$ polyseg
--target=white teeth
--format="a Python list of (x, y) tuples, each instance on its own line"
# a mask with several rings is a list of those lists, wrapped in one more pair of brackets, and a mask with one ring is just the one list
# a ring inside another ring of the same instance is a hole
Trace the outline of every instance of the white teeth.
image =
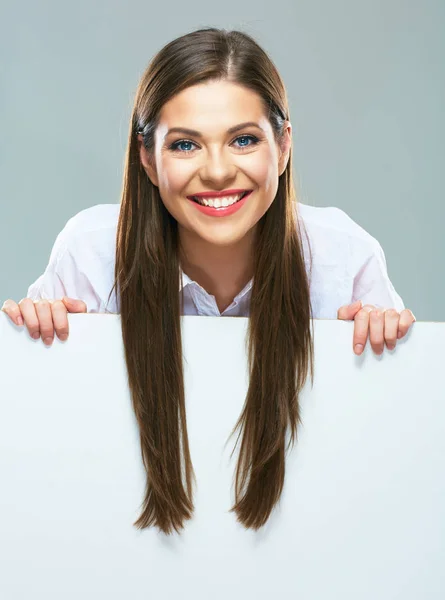
[(244, 192), (235, 196), (231, 196), (215, 198), (203, 198), (193, 197), (197, 202), (203, 205), (216, 208), (225, 207), (229, 206), (239, 201), (244, 194)]

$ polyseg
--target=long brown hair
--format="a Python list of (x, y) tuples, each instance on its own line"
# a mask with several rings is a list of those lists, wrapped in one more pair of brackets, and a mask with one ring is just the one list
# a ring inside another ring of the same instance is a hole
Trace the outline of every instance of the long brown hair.
[[(142, 134), (144, 146), (150, 153), (154, 148), (154, 134), (162, 106), (177, 93), (190, 86), (210, 80), (228, 80), (246, 86), (261, 97), (277, 141), (282, 138), (284, 121), (289, 118), (286, 91), (275, 65), (253, 38), (243, 32), (204, 28), (180, 37), (167, 44), (152, 60), (142, 77), (138, 87), (131, 119), (126, 157), (121, 205), (117, 229), (114, 288), (119, 289), (122, 332), (129, 385), (135, 414), (139, 425), (142, 460), (146, 471), (146, 490), (141, 513), (134, 525), (141, 529), (154, 525), (167, 534), (180, 531), (193, 512), (192, 480), (196, 481), (190, 455), (186, 422), (181, 331), (183, 296), (179, 293), (180, 269), (177, 222), (165, 208), (157, 188), (149, 179), (141, 164), (138, 145), (138, 134)], [(306, 381), (309, 363), (313, 385), (313, 336), (310, 329), (312, 316), (309, 281), (306, 270), (292, 172), (291, 154), (286, 169), (280, 177), (276, 197), (258, 224), (255, 246), (255, 259), (248, 331), (249, 386), (243, 409), (231, 435), (239, 428), (235, 448), (242, 433), (235, 480), (235, 503), (231, 510), (246, 528), (258, 529), (265, 524), (283, 489), (285, 470), (285, 434), (290, 425), (289, 445), (295, 441), (300, 418), (299, 395)]]

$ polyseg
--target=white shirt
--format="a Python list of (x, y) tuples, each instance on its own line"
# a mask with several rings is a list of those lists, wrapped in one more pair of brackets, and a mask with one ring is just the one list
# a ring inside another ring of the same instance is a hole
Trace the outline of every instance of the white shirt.
[[(343, 211), (334, 207), (319, 208), (298, 203), (298, 215), (303, 221), (310, 240), (313, 257), (312, 277), (310, 287), (313, 315), (314, 319), (337, 319), (337, 312), (340, 307), (360, 300), (365, 304), (369, 303), (381, 308), (394, 308), (400, 312), (405, 308), (402, 299), (396, 292), (388, 276), (384, 253), (378, 241), (357, 224)], [(101, 204), (83, 210), (70, 219), (56, 239), (45, 272), (28, 288), (27, 297), (34, 299), (58, 299), (64, 296), (84, 300), (88, 313), (120, 313), (120, 303), (115, 290), (107, 306), (107, 300), (113, 284), (115, 259), (115, 240), (120, 204)], [(215, 298), (181, 271), (182, 282), (178, 289), (184, 288), (184, 315), (247, 317), (249, 313), (252, 279), (221, 314), (218, 308)], [(306, 268), (309, 274), (309, 255), (304, 231), (302, 235)]]

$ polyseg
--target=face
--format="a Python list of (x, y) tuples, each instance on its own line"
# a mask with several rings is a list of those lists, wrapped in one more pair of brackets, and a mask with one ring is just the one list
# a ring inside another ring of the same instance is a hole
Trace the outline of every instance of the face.
[[(225, 81), (212, 81), (190, 87), (182, 91), (163, 106), (156, 131), (153, 155), (148, 154), (139, 135), (141, 162), (153, 184), (158, 187), (163, 204), (177, 222), (180, 238), (190, 241), (198, 238), (213, 245), (226, 246), (235, 244), (254, 231), (255, 226), (273, 202), (278, 188), (278, 178), (284, 171), (288, 161), (291, 142), (291, 125), (286, 121), (284, 138), (280, 146), (275, 140), (271, 125), (265, 114), (261, 99), (256, 93), (240, 85)], [(238, 190), (251, 192), (235, 208), (227, 211), (200, 210), (197, 203), (188, 197), (205, 192), (212, 193), (226, 191), (228, 196), (239, 197), (231, 191)], [(170, 131), (174, 128), (194, 130), (194, 132)]]

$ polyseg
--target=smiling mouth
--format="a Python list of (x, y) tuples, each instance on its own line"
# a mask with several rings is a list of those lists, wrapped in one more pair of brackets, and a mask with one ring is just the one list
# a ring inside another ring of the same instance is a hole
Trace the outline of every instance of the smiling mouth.
[(189, 198), (200, 205), (209, 207), (218, 208), (227, 207), (237, 203), (250, 194), (251, 190), (248, 190), (236, 196), (219, 197), (207, 198), (194, 196), (190, 196)]

